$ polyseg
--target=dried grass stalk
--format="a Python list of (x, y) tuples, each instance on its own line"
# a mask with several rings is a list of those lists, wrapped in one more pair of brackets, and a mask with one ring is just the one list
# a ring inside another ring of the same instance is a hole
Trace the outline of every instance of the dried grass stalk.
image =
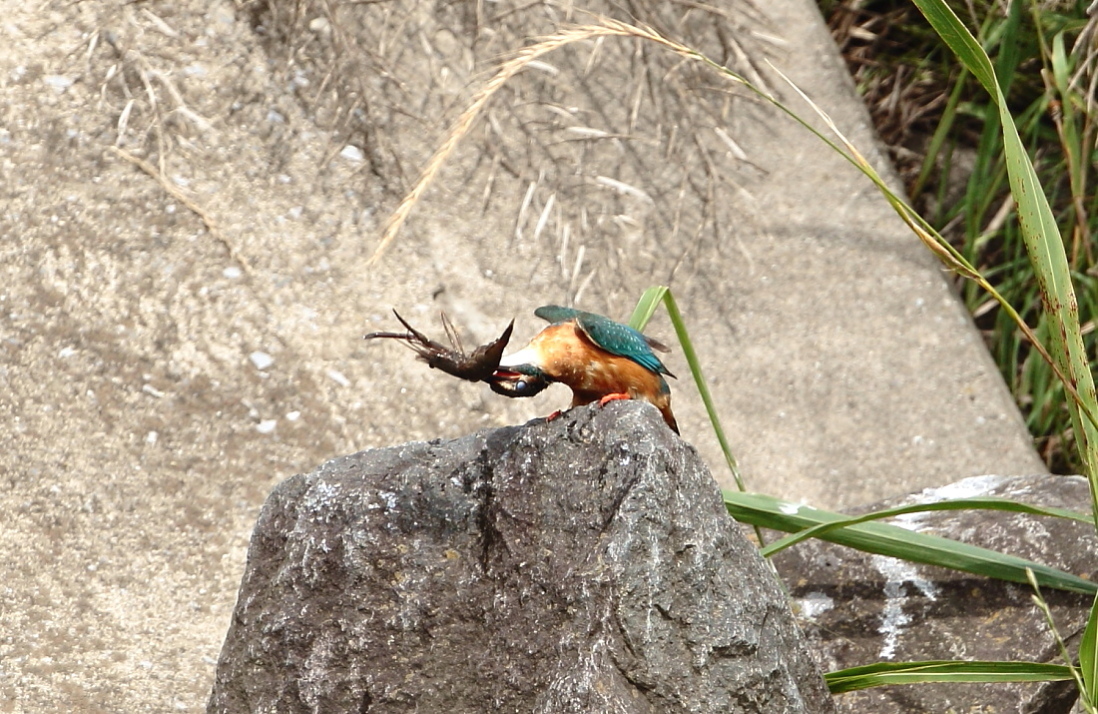
[(567, 28), (555, 34), (542, 38), (537, 42), (521, 50), (511, 59), (505, 62), (491, 79), (476, 94), (473, 100), (457, 120), (444, 141), (429, 160), (412, 190), (406, 195), (386, 223), (379, 244), (365, 266), (368, 268), (376, 264), (393, 241), (415, 206), (424, 194), (460, 141), (470, 130), (485, 107), (497, 91), (516, 75), (544, 55), (570, 44), (610, 36), (633, 37), (657, 43), (686, 58), (696, 60), (703, 59), (698, 53), (683, 45), (666, 38), (650, 28), (636, 26), (608, 18), (599, 17), (595, 24)]

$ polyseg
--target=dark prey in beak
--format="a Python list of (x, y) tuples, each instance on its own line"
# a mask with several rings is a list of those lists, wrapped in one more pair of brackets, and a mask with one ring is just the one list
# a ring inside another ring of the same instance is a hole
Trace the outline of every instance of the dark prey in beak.
[(464, 380), (492, 382), (513, 329), (513, 319), (498, 339), (490, 343), (476, 348), (470, 355), (466, 354), (450, 320), (444, 312), (440, 314), (452, 349), (430, 339), (414, 328), (393, 309), (394, 315), (408, 331), (403, 333), (391, 332), (374, 332), (363, 336), (366, 340), (382, 338), (398, 340), (416, 352), (418, 357), (432, 367)]

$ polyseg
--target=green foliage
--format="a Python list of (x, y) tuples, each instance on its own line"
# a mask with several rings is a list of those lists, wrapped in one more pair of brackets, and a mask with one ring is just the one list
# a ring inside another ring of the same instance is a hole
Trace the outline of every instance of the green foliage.
[(1065, 401), (1076, 439), (1079, 455), (1091, 485), (1093, 511), (1098, 519), (1098, 427), (1093, 418), (1098, 406), (1090, 363), (1084, 345), (1070, 266), (1053, 212), (1017, 129), (1005, 96), (988, 56), (943, 0), (913, 0), (969, 71), (979, 80), (994, 101), (1001, 128), (1004, 158), (1010, 182), (1011, 193), (1016, 203), (1022, 239), (1032, 266), (1036, 285), (1040, 293), (1054, 365), (1063, 376), (1062, 385), (1074, 394), (1074, 399)]
[[(843, 51), (862, 76), (869, 66), (892, 77), (888, 93), (876, 89), (877, 77), (861, 77), (859, 83), (888, 142), (926, 153), (922, 163), (909, 174), (908, 191), (917, 205), (927, 207), (929, 224), (946, 233), (966, 261), (975, 266), (1045, 341), (1056, 340), (1056, 322), (1042, 306), (1041, 273), (1032, 268), (1024, 232), (1013, 217), (1011, 152), (1020, 148), (1028, 154), (1050, 205), (1049, 226), (1067, 245), (1067, 270), (1079, 287), (1078, 306), (1084, 346), (1094, 356), (1098, 333), (1093, 329), (1098, 312), (1098, 258), (1093, 236), (1098, 214), (1094, 193), (1096, 125), (1087, 98), (1093, 94), (1093, 58), (1087, 55), (1086, 41), (1073, 52), (1073, 44), (1088, 30), (1085, 2), (1040, 3), (1032, 2), (915, 2), (935, 32), (926, 33), (923, 19), (912, 14), (907, 3), (881, 0), (860, 4), (820, 2), (836, 19), (855, 12), (894, 20), (883, 33), (894, 41), (879, 41), (867, 48), (850, 41)], [(1027, 424), (1047, 464), (1057, 472), (1079, 473), (1085, 468), (1079, 450), (1072, 449), (1079, 425), (1068, 406), (1068, 396), (1054, 371), (1017, 328), (1014, 319), (974, 283), (962, 284), (963, 297), (988, 339), (990, 350), (1026, 417)], [(951, 6), (977, 31), (975, 37), (942, 23)], [(972, 167), (959, 193), (950, 185), (950, 169), (970, 162)], [(933, 77), (918, 93), (900, 77)], [(1002, 113), (1008, 110), (1018, 137), (1003, 132)], [(918, 126), (897, 128), (888, 111)], [(929, 142), (912, 141), (912, 134), (930, 135)], [(985, 51), (995, 57), (995, 62), (977, 57)], [(989, 82), (993, 73), (997, 81), (994, 91)]]
[[(1060, 411), (1069, 419), (1080, 459), (1091, 487), (1092, 514), (1057, 513), (996, 499), (925, 505), (920, 509), (991, 508), (1098, 521), (1098, 406), (1073, 284), (1079, 267), (1068, 259), (1056, 218), (1024, 141), (1008, 103), (1007, 91), (1019, 62), (1020, 1), (1013, 0), (1005, 22), (991, 29), (1003, 49), (995, 64), (943, 0), (913, 0), (941, 38), (958, 57), (966, 75), (973, 76), (992, 98), (982, 112), (985, 123), (975, 181), (992, 180), (1008, 184), (1019, 222), (1010, 272), (990, 269), (1002, 292), (975, 265), (976, 250), (986, 239), (967, 241), (960, 249), (953, 246), (891, 190), (857, 150), (817, 108), (821, 118), (840, 139), (837, 144), (749, 82), (686, 47), (681, 53), (711, 66), (785, 112), (864, 172), (927, 247), (952, 269), (991, 296), (1011, 322), (1010, 331), (1024, 335), (1034, 351), (1025, 358), (1009, 356), (1040, 398), (1042, 415)], [(853, 519), (747, 492), (734, 469), (741, 493), (725, 492), (726, 508), (741, 521), (798, 534), (764, 549), (771, 553), (806, 537), (818, 537), (858, 549), (1017, 582), (1027, 582), (1092, 594), (1096, 585), (1082, 578), (1005, 554), (872, 521), (897, 514), (896, 509)], [(1098, 650), (1098, 600), (1081, 642), (1080, 666), (1017, 662), (945, 662), (881, 663), (828, 674), (828, 686), (835, 692), (889, 684), (935, 681), (963, 682), (1076, 680), (1084, 709), (1093, 711)], [(634, 316), (634, 327), (642, 327), (661, 301), (667, 307), (681, 342), (687, 334), (669, 289), (661, 287), (647, 291)], [(730, 466), (734, 464), (698, 365), (686, 341), (683, 347)], [(982, 217), (993, 204), (986, 199), (994, 195), (986, 184), (978, 191), (969, 190), (968, 224), (983, 231)], [(1051, 60), (1057, 85), (1070, 92), (1062, 33), (1052, 44)], [(1019, 314), (1009, 299), (1023, 287), (1039, 297), (1040, 311), (1032, 297)], [(961, 108), (960, 92), (954, 91), (946, 108), (951, 122)], [(1021, 315), (1037, 315), (1038, 332), (1031, 330)], [(948, 129), (940, 128), (931, 144), (944, 145)], [(1085, 185), (1085, 175), (1070, 178), (1073, 191)], [(1081, 153), (1068, 151), (1072, 165), (1082, 164)], [(1020, 114), (1022, 128), (1030, 127), (1030, 111)], [(1056, 632), (1065, 660), (1068, 654)], [(1044, 360), (1037, 368), (1034, 353)], [(1044, 610), (1055, 633), (1047, 605)]]
[(898, 663), (885, 662), (836, 671), (825, 674), (825, 680), (831, 693), (842, 693), (879, 686), (934, 682), (1021, 682), (1072, 680), (1071, 668), (1067, 666), (1032, 662), (998, 661), (923, 661)]
[(700, 362), (694, 349), (680, 311), (669, 288), (662, 286), (649, 287), (643, 294), (628, 323), (634, 329), (643, 330), (662, 302), (669, 315), (690, 370), (729, 468), (738, 487), (742, 491), (746, 490), (735, 459), (720, 422), (719, 417), (706, 380), (702, 371)]
[[(1041, 585), (1085, 594), (1098, 592), (1098, 585), (1068, 573), (1016, 557), (945, 538), (920, 533), (896, 526), (872, 521), (903, 513), (934, 510), (984, 508), (1058, 516), (1063, 513), (998, 499), (971, 499), (966, 503), (944, 502), (881, 512), (851, 519), (843, 515), (789, 502), (761, 494), (724, 491), (724, 500), (729, 513), (739, 521), (758, 526), (803, 535), (806, 529), (814, 529), (816, 537), (863, 551), (1014, 582), (1028, 583), (1027, 571), (1032, 571)], [(790, 544), (779, 541), (763, 550), (769, 555)]]
[(1081, 689), (1087, 708), (1092, 709), (1098, 704), (1095, 695), (1098, 690), (1098, 658), (1096, 654), (1098, 650), (1098, 598), (1097, 596), (1091, 609), (1089, 616), (1079, 647), (1079, 672), (1083, 685)]

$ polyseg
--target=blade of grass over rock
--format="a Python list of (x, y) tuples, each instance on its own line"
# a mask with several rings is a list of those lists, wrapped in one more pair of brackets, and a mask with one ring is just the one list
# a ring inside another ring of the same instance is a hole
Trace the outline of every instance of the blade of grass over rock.
[(860, 516), (818, 525), (787, 536), (774, 542), (759, 551), (765, 558), (809, 538), (820, 537), (825, 533), (836, 529), (867, 522), (885, 519), (908, 514), (926, 512), (964, 510), (994, 510), (1042, 516), (1058, 517), (1092, 524), (1092, 518), (1089, 514), (1058, 508), (1040, 507), (1000, 498), (987, 497), (958, 499), (929, 503), (915, 504), (877, 511)]
[(1030, 662), (998, 661), (919, 661), (898, 663), (886, 662), (828, 672), (824, 677), (830, 691), (835, 694), (882, 686), (905, 684), (943, 682), (964, 682), (971, 683), (1060, 681), (1073, 679), (1070, 668), (1064, 665)]
[[(1026, 570), (1031, 569), (1042, 586), (1090, 594), (1098, 592), (1098, 585), (1077, 576), (1021, 558), (941, 537), (916, 532), (884, 523), (866, 522), (823, 533), (820, 539), (866, 552), (894, 557), (912, 562), (927, 564), (1013, 582), (1028, 583)], [(798, 532), (818, 525), (850, 520), (845, 515), (792, 503), (766, 495), (725, 490), (723, 494), (727, 510), (736, 520), (753, 525), (788, 532)]]
[(1034, 592), (1031, 598), (1034, 603), (1042, 613), (1059, 651), (1062, 661), (1067, 665), (1076, 684), (1076, 688), (1080, 693), (1080, 703), (1088, 713), (1093, 713), (1093, 708), (1089, 704), (1093, 699), (1093, 693), (1088, 690), (1079, 668), (1072, 665), (1072, 659), (1064, 640), (1058, 629), (1050, 607), (1042, 594), (1038, 580), (1035, 574), (1032, 570), (1027, 569), (1027, 578)]

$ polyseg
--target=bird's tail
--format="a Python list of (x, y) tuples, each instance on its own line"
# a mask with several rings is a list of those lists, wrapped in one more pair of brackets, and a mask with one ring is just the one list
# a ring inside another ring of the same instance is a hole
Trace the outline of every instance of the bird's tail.
[(680, 434), (679, 428), (676, 420), (671, 410), (669, 402), (668, 404), (658, 407), (665, 421), (668, 425), (676, 434)]

